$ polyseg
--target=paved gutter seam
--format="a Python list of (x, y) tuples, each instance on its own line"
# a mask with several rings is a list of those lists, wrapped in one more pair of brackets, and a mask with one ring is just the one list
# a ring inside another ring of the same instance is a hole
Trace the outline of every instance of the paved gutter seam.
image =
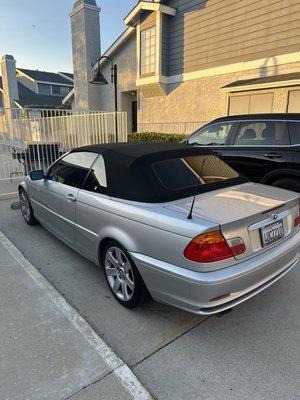
[(131, 366), (132, 369), (138, 366), (138, 365), (142, 363), (146, 360), (150, 358), (157, 353), (163, 349), (179, 339), (205, 322), (209, 319), (213, 317), (213, 315), (211, 315), (207, 317), (194, 325), (164, 345), (155, 350), (154, 352), (145, 357), (141, 360), (137, 362)]
[(44, 290), (53, 302), (60, 310), (74, 327), (84, 338), (90, 345), (102, 358), (124, 387), (132, 396), (136, 400), (154, 400), (150, 394), (144, 387), (129, 367), (94, 330), (87, 322), (66, 300), (46, 279), (24, 256), (8, 238), (7, 238), (0, 229), (0, 242), (23, 269), (34, 281), (40, 289)]

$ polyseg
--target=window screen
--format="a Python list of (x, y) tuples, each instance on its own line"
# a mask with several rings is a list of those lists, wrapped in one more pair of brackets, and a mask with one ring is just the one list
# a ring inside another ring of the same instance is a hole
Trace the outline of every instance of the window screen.
[(155, 73), (156, 53), (156, 26), (141, 31), (141, 52), (140, 56), (141, 60), (141, 75), (152, 74), (150, 73)]
[(169, 159), (153, 163), (152, 167), (158, 179), (164, 187), (170, 190), (182, 190), (207, 184), (226, 180), (238, 177), (238, 173), (216, 156), (212, 155), (208, 155), (204, 156), (195, 156), (180, 158)]
[(64, 157), (56, 162), (52, 167), (49, 172), (47, 178), (56, 182), (77, 188), (81, 188), (83, 184), (88, 172), (96, 158), (97, 154), (93, 153), (83, 152), (78, 152), (69, 154)]
[(242, 122), (239, 126), (235, 142), (235, 145), (250, 146), (254, 146), (285, 145), (289, 144), (289, 140), (287, 127), (287, 123), (284, 121), (249, 121), (247, 122)]

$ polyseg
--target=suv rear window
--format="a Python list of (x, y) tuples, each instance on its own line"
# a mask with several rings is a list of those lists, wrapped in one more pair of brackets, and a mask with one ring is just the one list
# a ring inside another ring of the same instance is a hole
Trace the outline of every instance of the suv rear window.
[(169, 190), (182, 190), (195, 187), (239, 177), (238, 173), (216, 156), (212, 155), (203, 155), (199, 156), (192, 156), (181, 158), (173, 158), (155, 162), (152, 164), (152, 168), (155, 174), (163, 186)]
[(291, 141), (292, 146), (293, 145), (299, 145), (300, 143), (300, 121), (298, 122), (290, 122), (289, 125)]

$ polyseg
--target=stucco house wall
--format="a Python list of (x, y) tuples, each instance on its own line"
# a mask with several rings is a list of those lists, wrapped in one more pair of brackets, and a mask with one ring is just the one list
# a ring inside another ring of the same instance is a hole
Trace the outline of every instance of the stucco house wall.
[[(136, 56), (136, 35), (132, 34), (123, 45), (114, 52), (113, 58), (113, 62), (118, 65), (118, 110), (127, 112), (128, 130), (131, 131), (132, 119), (132, 114), (131, 103), (136, 100), (136, 67), (137, 63)], [(99, 92), (101, 108), (102, 111), (114, 111), (114, 86), (110, 83), (111, 71), (111, 64), (105, 60), (101, 67), (101, 71), (109, 83), (108, 85), (103, 86), (99, 86)]]

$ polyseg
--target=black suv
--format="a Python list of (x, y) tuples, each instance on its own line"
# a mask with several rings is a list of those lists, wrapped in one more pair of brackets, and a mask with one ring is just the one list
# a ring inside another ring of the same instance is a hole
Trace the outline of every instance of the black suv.
[(300, 114), (258, 114), (256, 115), (244, 115), (225, 117), (217, 119), (205, 125), (195, 132), (187, 139), (186, 143), (195, 146), (208, 146), (214, 151), (225, 161), (236, 170), (247, 177), (252, 181), (277, 186), (283, 188), (300, 192)]

